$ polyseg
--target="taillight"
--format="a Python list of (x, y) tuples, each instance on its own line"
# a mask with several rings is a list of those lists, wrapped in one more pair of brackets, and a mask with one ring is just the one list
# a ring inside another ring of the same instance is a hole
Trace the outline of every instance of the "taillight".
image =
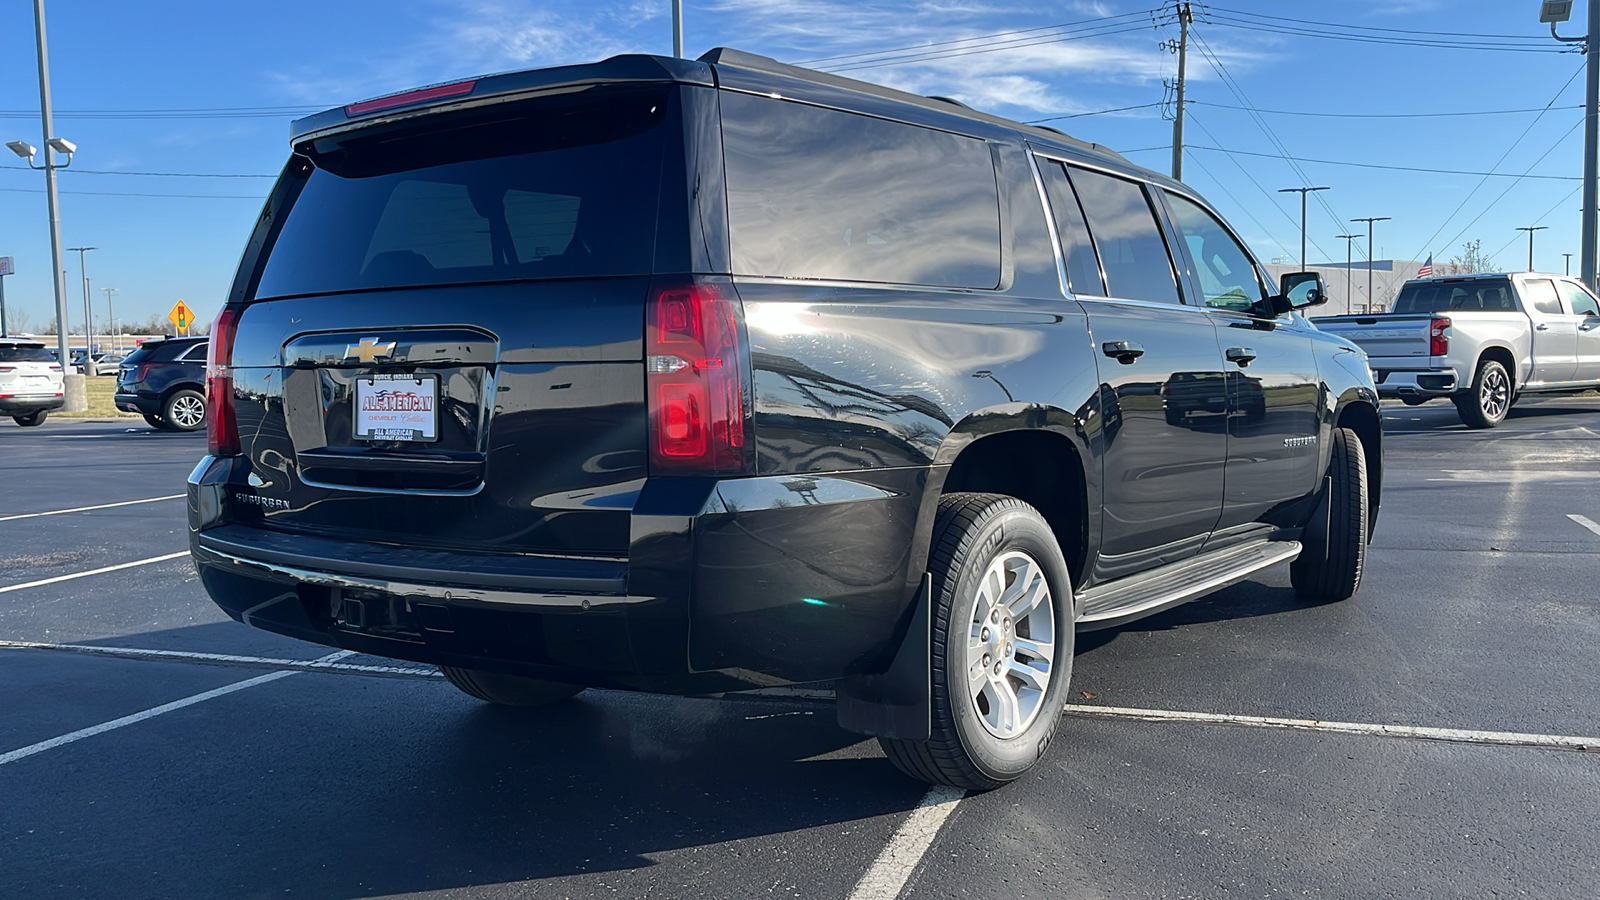
[(730, 284), (697, 282), (689, 284), (652, 285), (646, 324), (646, 373), (651, 470), (677, 473), (724, 474), (746, 470), (745, 354), (739, 332), (740, 304)]
[(139, 383), (144, 381), (148, 374), (150, 368), (150, 364), (140, 364), (134, 370), (133, 376), (129, 379), (129, 383)]
[(12, 372), (16, 370), (15, 366), (4, 365), (0, 365), (0, 372)]
[(235, 414), (231, 369), (233, 348), (239, 309), (225, 306), (213, 323), (208, 344), (206, 390), (208, 448), (212, 456), (234, 456), (241, 452), (239, 436)]
[(62, 372), (62, 367), (58, 364), (51, 364), (48, 369), (53, 372)]
[(1451, 319), (1444, 317), (1434, 317), (1430, 323), (1429, 336), (1430, 356), (1447, 356), (1449, 339), (1446, 333), (1451, 324)]

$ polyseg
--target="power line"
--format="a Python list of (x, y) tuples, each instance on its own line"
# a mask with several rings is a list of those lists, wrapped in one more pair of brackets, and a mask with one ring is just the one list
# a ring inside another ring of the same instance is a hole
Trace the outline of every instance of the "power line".
[[(56, 118), (86, 119), (195, 119), (248, 118), (285, 118), (310, 114), (330, 108), (326, 106), (312, 107), (242, 107), (220, 108), (96, 110), (52, 111)], [(0, 110), (0, 119), (38, 119), (38, 110)]]
[(793, 63), (800, 66), (809, 66), (822, 62), (876, 56), (913, 51), (921, 52), (931, 48), (1047, 31), (1070, 28), (1121, 19), (1140, 18), (1162, 12), (1161, 8), (1112, 16), (1106, 16), (1066, 23), (1005, 31), (989, 34), (903, 47), (814, 58)]
[[(1487, 182), (1489, 176), (1485, 175), (1463, 199), (1424, 244), (1418, 254), (1428, 249), (1448, 225)], [(1494, 172), (1510, 155), (1530, 133), (1543, 117), (1544, 113), (1537, 115), (1488, 171)], [(1546, 111), (1553, 107), (1578, 76), (1585, 71), (1586, 65), (1580, 65), (1552, 97), (1546, 105)]]
[(1469, 38), (1532, 41), (1544, 41), (1543, 35), (1521, 35), (1467, 32), (1423, 31), (1410, 28), (1396, 28), (1312, 21), (1299, 18), (1282, 17), (1201, 3), (1203, 11), (1209, 14), (1211, 9), (1255, 19), (1264, 19), (1291, 23), (1298, 26), (1318, 26), (1405, 35), (1426, 35), (1436, 37), (1465, 37)]
[(1573, 53), (1573, 49), (1556, 45), (1545, 47), (1530, 45), (1514, 46), (1501, 43), (1452, 41), (1439, 41), (1423, 39), (1406, 39), (1344, 34), (1314, 30), (1252, 23), (1223, 16), (1206, 16), (1207, 25), (1259, 32), (1360, 43), (1441, 49), (1550, 54)]
[[(1194, 164), (1211, 178), (1213, 182), (1220, 189), (1234, 202), (1235, 206), (1243, 211), (1257, 227), (1261, 232), (1278, 245), (1285, 255), (1292, 255), (1292, 251), (1281, 242), (1271, 230), (1261, 223), (1251, 210), (1234, 196), (1227, 186), (1198, 159), (1193, 159)], [(1150, 148), (1154, 149), (1168, 149), (1166, 148)]]
[[(1464, 234), (1517, 186), (1523, 178), (1529, 177), (1525, 174), (1515, 180), (1471, 221), (1459, 231), (1457, 235), (1447, 242), (1447, 246), (1453, 246)], [(1559, 138), (1550, 148), (1529, 166), (1528, 171), (1539, 165), (1547, 157), (1565, 142), (1584, 123), (1580, 121)]]
[[(145, 172), (141, 171), (98, 170), (73, 168), (69, 170), (78, 174), (93, 175), (119, 175), (161, 177), (188, 177), (233, 179), (237, 178), (260, 179), (273, 179), (279, 177), (275, 174), (219, 173)], [(0, 169), (20, 171), (29, 171), (28, 166), (2, 165)], [(62, 168), (63, 172), (70, 171)]]
[[(1231, 153), (1227, 153), (1228, 158), (1246, 177), (1269, 202), (1272, 208), (1284, 216), (1298, 232), (1299, 222), (1279, 205), (1277, 197), (1272, 193), (1266, 190), (1249, 170), (1242, 165)], [(1217, 137), (1196, 117), (1191, 116), (1190, 121), (1215, 141)], [(1313, 238), (1309, 242), (1326, 258), (1327, 254)], [(1274, 235), (1272, 239), (1288, 252), (1280, 240)]]
[(1057, 43), (1143, 31), (1150, 26), (1141, 24), (1133, 26), (1108, 26), (1109, 30), (1088, 30), (1057, 36), (1001, 42), (990, 46), (975, 48), (964, 48), (873, 59), (841, 66), (819, 67), (821, 71), (836, 73), (898, 65), (918, 63), (1007, 50), (1012, 50)]
[[(1517, 109), (1422, 113), (1345, 113), (1317, 112), (1298, 110), (1279, 110), (1257, 109), (1256, 111), (1265, 114), (1286, 115), (1312, 117), (1392, 119), (1457, 117), (1503, 115), (1525, 113), (1542, 113), (1552, 109), (1567, 110), (1583, 109), (1581, 103), (1569, 106)], [(1193, 100), (1186, 103), (1226, 109), (1242, 110), (1246, 107)]]
[[(61, 190), (60, 194), (130, 197), (198, 199), (223, 199), (265, 201), (266, 197), (258, 195), (227, 195), (114, 192)], [(45, 189), (0, 188), (0, 192), (17, 193), (46, 193)]]
[(1206, 23), (1262, 32), (1366, 43), (1456, 49), (1514, 52), (1558, 53), (1574, 52), (1573, 48), (1552, 45), (1541, 35), (1522, 35), (1432, 31), (1322, 22), (1275, 16), (1202, 4), (1202, 14)]
[(1440, 169), (1436, 168), (1393, 165), (1299, 157), (1288, 157), (1277, 154), (1194, 145), (1190, 145), (1195, 149), (1221, 152), (1267, 158), (1293, 160), (1297, 162), (1436, 174), (1495, 177), (1522, 179), (1573, 181), (1581, 180), (1581, 176), (1537, 175)]
[[(1539, 225), (1553, 212), (1568, 201), (1581, 190), (1581, 184), (1571, 190), (1534, 221), (1533, 225)], [(1497, 257), (1504, 252), (1514, 243), (1519, 242), (1520, 238), (1515, 236), (1492, 255)]]
[(1023, 124), (1036, 124), (1053, 121), (1121, 112), (1163, 106), (1162, 102), (1154, 102), (1116, 108), (1061, 115), (1027, 121)]

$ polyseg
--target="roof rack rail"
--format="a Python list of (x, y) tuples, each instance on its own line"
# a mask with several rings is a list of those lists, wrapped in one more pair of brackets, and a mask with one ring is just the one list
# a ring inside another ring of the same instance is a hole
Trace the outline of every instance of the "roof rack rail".
[(947, 96), (937, 95), (925, 95), (927, 99), (935, 100), (947, 103), (966, 109), (972, 109), (974, 108), (959, 100)]

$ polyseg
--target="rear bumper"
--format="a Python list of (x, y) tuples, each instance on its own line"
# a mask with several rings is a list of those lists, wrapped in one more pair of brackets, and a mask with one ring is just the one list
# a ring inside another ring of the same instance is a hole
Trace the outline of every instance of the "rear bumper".
[(160, 415), (160, 397), (139, 393), (119, 391), (113, 397), (114, 404), (118, 410), (146, 415)]
[(1396, 399), (1427, 397), (1443, 397), (1455, 393), (1459, 387), (1458, 374), (1454, 368), (1404, 369), (1389, 369), (1374, 365), (1373, 372), (1375, 385), (1381, 398)]
[(31, 413), (42, 410), (49, 411), (62, 408), (65, 404), (64, 395), (52, 392), (45, 394), (18, 394), (10, 396), (0, 397), (0, 414), (10, 415)]
[(272, 511), (272, 499), (243, 486), (242, 460), (206, 457), (189, 478), (190, 547), (203, 584), (219, 607), (246, 624), (321, 644), (419, 662), (500, 671), (580, 684), (681, 693), (701, 693), (826, 680), (883, 670), (909, 627), (920, 565), (911, 573), (912, 547), (928, 470), (891, 470), (835, 476), (736, 479), (650, 479), (635, 504), (627, 559), (465, 553), (399, 548), (230, 524), (229, 507), (244, 503)]

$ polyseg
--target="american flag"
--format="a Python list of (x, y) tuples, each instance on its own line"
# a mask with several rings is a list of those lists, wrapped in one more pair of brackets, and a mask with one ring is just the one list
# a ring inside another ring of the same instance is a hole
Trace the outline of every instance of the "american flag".
[(1433, 270), (1431, 253), (1427, 260), (1420, 268), (1417, 273), (1417, 278), (1432, 276)]

